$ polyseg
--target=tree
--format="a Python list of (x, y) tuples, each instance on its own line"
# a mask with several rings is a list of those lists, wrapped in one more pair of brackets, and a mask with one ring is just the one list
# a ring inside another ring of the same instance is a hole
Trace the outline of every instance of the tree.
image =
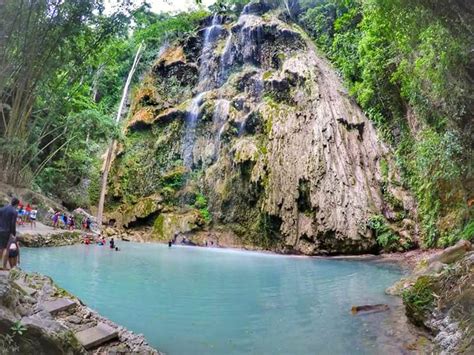
[[(69, 1), (49, 0), (9, 0), (0, 3), (0, 69), (0, 164), (3, 168), (0, 176), (0, 180), (17, 185), (28, 185), (50, 157), (45, 157), (41, 163), (30, 157), (38, 158), (52, 146), (50, 140), (60, 141), (60, 137), (65, 136), (70, 126), (65, 122), (59, 125), (55, 124), (58, 116), (66, 114), (62, 107), (75, 104), (75, 94), (80, 90), (85, 78), (84, 65), (101, 47), (123, 22), (124, 18), (120, 15), (105, 17), (101, 15), (103, 8), (101, 0), (73, 0)], [(38, 163), (37, 167), (24, 166), (34, 162)], [(56, 154), (62, 148), (57, 148), (50, 153)], [(47, 140), (47, 145), (40, 146)], [(37, 148), (41, 151), (38, 155)]]

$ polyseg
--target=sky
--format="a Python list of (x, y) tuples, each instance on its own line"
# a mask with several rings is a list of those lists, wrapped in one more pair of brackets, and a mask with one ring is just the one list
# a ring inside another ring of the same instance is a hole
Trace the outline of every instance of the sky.
[[(177, 12), (187, 10), (196, 6), (195, 0), (146, 0), (152, 7), (152, 11), (157, 13), (162, 12)], [(114, 6), (123, 1), (124, 0), (104, 0), (106, 12), (111, 12)], [(208, 6), (215, 2), (215, 0), (203, 0), (202, 3), (206, 6)], [(139, 6), (144, 0), (129, 0), (130, 2)]]

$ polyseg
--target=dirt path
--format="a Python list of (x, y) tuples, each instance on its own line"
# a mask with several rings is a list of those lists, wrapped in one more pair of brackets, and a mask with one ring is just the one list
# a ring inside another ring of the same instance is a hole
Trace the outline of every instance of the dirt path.
[[(32, 228), (30, 224), (26, 224), (21, 226), (17, 226), (17, 231), (20, 235), (38, 235), (45, 236), (57, 234), (64, 232), (68, 232), (69, 230), (58, 228), (55, 229), (40, 222), (36, 222), (36, 227)], [(80, 230), (76, 229), (70, 232), (81, 232)]]

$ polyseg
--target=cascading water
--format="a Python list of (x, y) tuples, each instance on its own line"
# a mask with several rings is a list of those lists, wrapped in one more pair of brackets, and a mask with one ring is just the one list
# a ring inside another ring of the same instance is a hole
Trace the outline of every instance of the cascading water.
[(212, 63), (212, 56), (213, 46), (218, 34), (222, 27), (221, 22), (222, 19), (219, 15), (215, 14), (212, 20), (211, 25), (206, 28), (204, 33), (202, 50), (200, 59), (199, 72), (199, 80), (197, 88), (198, 93), (192, 100), (187, 109), (185, 132), (183, 146), (183, 159), (184, 163), (187, 168), (192, 168), (193, 164), (193, 153), (196, 129), (200, 113), (201, 106), (205, 93), (213, 87), (213, 80), (211, 67)]
[(184, 141), (184, 148), (183, 155), (184, 165), (189, 168), (191, 168), (193, 164), (193, 152), (197, 122), (199, 117), (200, 111), (200, 107), (202, 103), (202, 99), (205, 93), (203, 92), (194, 97), (191, 102), (187, 112), (186, 121), (186, 127)]
[(228, 69), (230, 68), (232, 64), (234, 59), (233, 52), (233, 36), (232, 31), (229, 31), (229, 32), (220, 60), (220, 68), (219, 77), (218, 79), (220, 84), (224, 83), (227, 78), (228, 73)]
[(216, 160), (219, 156), (220, 147), (221, 143), (221, 137), (224, 130), (225, 124), (229, 115), (230, 106), (230, 102), (225, 99), (219, 99), (215, 107), (213, 116), (214, 126), (217, 133), (214, 141), (215, 150), (214, 156)]
[[(243, 62), (258, 65), (260, 56), (260, 44), (263, 37), (260, 26), (252, 26), (254, 21), (258, 21), (258, 17), (251, 13), (247, 4), (243, 10), (237, 22), (238, 30), (235, 34), (229, 29), (223, 50), (219, 60), (217, 69), (215, 66), (216, 62), (213, 55), (215, 45), (224, 30), (222, 24), (222, 17), (216, 14), (213, 16), (211, 24), (205, 29), (199, 67), (199, 81), (197, 87), (198, 95), (193, 98), (187, 110), (186, 124), (183, 148), (183, 159), (186, 167), (192, 168), (194, 160), (193, 153), (197, 125), (199, 120), (200, 112), (204, 95), (209, 91), (222, 84), (228, 79), (229, 70), (236, 60), (236, 46), (240, 47)], [(217, 159), (221, 144), (221, 137), (230, 111), (230, 102), (222, 98), (222, 90), (219, 94), (215, 107), (213, 116), (215, 135), (215, 157)], [(255, 90), (261, 92), (263, 80), (261, 74), (255, 84)], [(239, 134), (243, 134), (245, 127), (245, 121), (241, 125)]]
[(199, 76), (198, 91), (201, 92), (209, 90), (213, 87), (213, 75), (212, 64), (213, 46), (219, 34), (222, 29), (221, 23), (222, 19), (218, 14), (214, 14), (213, 18), (210, 26), (205, 29), (202, 51), (200, 59), (199, 72)]

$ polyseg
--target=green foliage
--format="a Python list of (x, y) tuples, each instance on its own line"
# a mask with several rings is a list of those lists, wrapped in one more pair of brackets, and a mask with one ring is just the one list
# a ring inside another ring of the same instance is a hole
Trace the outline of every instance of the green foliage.
[(214, 13), (222, 13), (229, 14), (229, 13), (237, 15), (240, 14), (245, 5), (251, 1), (249, 0), (217, 0), (216, 2), (209, 7), (209, 10)]
[(19, 336), (23, 335), (23, 334), (26, 330), (26, 329), (21, 322), (22, 321), (18, 321), (16, 322), (15, 322), (13, 326), (12, 326), (10, 330), (11, 330), (13, 336), (19, 335)]
[(383, 159), (381, 159), (379, 165), (380, 163), (380, 168), (382, 176), (383, 181), (388, 181), (389, 177), (389, 166), (387, 160)]
[(420, 276), (412, 287), (404, 291), (402, 295), (403, 301), (406, 307), (407, 315), (416, 325), (423, 326), (423, 321), (426, 317), (426, 313), (430, 311), (434, 305), (435, 300), (433, 291), (434, 281), (431, 276)]
[(394, 233), (388, 225), (385, 219), (382, 215), (374, 215), (367, 220), (367, 225), (370, 229), (374, 231), (378, 243), (384, 250), (389, 252), (398, 250), (400, 246), (400, 239), (398, 235)]
[[(127, 20), (123, 13), (116, 13), (110, 16), (102, 16), (102, 1), (77, 1), (69, 2), (45, 1), (26, 3), (22, 1), (8, 1), (0, 3), (0, 20), (3, 32), (8, 34), (8, 40), (0, 42), (2, 75), (0, 75), (0, 100), (5, 106), (6, 110), (1, 110), (0, 131), (5, 144), (10, 147), (9, 151), (0, 152), (1, 165), (3, 166), (1, 179), (13, 184), (30, 184), (43, 170), (54, 162), (62, 158), (62, 153), (80, 143), (83, 137), (75, 129), (77, 121), (74, 115), (79, 112), (87, 110), (95, 110), (104, 114), (93, 99), (91, 93), (94, 72), (99, 65), (97, 56), (113, 37), (123, 32)], [(72, 159), (78, 158), (81, 164), (84, 157), (71, 154)], [(76, 163), (69, 160), (69, 167)]]
[(474, 220), (471, 220), (462, 228), (460, 230), (447, 233), (441, 237), (439, 241), (439, 245), (443, 247), (447, 247), (451, 246), (455, 244), (460, 240), (465, 239), (463, 240), (474, 241)]
[(398, 161), (404, 175), (404, 179), (417, 197), (422, 224), (425, 245), (429, 247), (436, 246), (440, 234), (437, 224), (443, 210), (458, 208), (456, 198), (454, 202), (450, 197), (455, 195), (463, 169), (459, 166), (457, 156), (461, 154), (462, 148), (453, 133), (448, 131), (443, 134), (440, 134), (431, 129), (420, 132), (417, 142), (408, 138), (400, 143), (398, 150)]
[(202, 193), (198, 193), (195, 200), (194, 207), (198, 209), (201, 216), (204, 220), (206, 223), (210, 223), (212, 220), (212, 216), (208, 208), (208, 202), (206, 198)]
[(474, 239), (474, 220), (471, 220), (471, 221), (467, 223), (461, 232), (459, 236), (460, 236), (460, 239), (468, 240), (469, 241), (473, 241)]
[(153, 229), (154, 233), (162, 237), (164, 234), (164, 229), (163, 231), (164, 225), (164, 216), (165, 215), (161, 214), (155, 219), (153, 226)]
[(19, 353), (20, 349), (17, 342), (18, 338), (22, 336), (25, 332), (27, 330), (20, 321), (17, 321), (11, 326), (9, 334), (0, 334), (0, 355), (9, 355), (15, 353)]

